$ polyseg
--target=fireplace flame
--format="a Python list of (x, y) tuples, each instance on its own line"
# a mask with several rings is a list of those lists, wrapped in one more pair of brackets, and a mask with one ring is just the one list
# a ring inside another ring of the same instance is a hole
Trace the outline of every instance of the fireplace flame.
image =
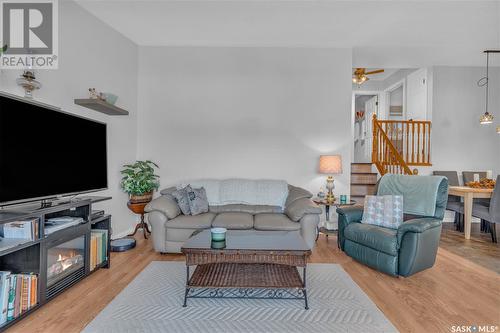
[(65, 270), (73, 265), (75, 263), (71, 260), (78, 254), (74, 251), (70, 251), (69, 254), (64, 256), (59, 253), (58, 256), (57, 263), (58, 261), (61, 265), (63, 270)]
[(49, 280), (58, 280), (66, 276), (65, 274), (71, 274), (75, 269), (79, 269), (84, 267), (85, 260), (84, 255), (84, 249), (78, 249), (56, 248), (52, 248), (54, 249), (49, 249), (49, 253), (47, 269), (47, 275)]

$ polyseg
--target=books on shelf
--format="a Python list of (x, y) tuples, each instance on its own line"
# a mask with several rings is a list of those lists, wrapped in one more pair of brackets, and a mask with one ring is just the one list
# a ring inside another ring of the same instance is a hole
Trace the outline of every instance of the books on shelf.
[(0, 304), (0, 324), (4, 324), (7, 320), (7, 311), (9, 298), (10, 284), (10, 280), (9, 278), (10, 272), (6, 272), (2, 271), (3, 272), (0, 272)]
[(90, 269), (91, 271), (104, 262), (108, 259), (108, 230), (100, 229), (91, 229), (90, 260)]
[(15, 239), (21, 239), (33, 241), (39, 237), (39, 218), (32, 218), (34, 219), (29, 219), (5, 223), (0, 226), (0, 236), (4, 238)]
[(16, 318), (29, 310), (38, 303), (38, 275), (30, 273), (13, 274), (9, 271), (0, 271), (0, 311), (0, 325)]

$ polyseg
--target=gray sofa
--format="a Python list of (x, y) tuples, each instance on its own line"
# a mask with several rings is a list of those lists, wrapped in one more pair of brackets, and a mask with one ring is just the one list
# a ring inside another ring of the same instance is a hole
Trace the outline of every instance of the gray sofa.
[(212, 227), (222, 227), (235, 230), (291, 231), (299, 233), (304, 239), (308, 246), (312, 249), (314, 245), (319, 221), (319, 217), (323, 210), (311, 201), (312, 194), (306, 190), (295, 186), (288, 185), (288, 195), (284, 207), (264, 205), (230, 204), (213, 206), (209, 206), (209, 212), (194, 216), (182, 214), (174, 198), (169, 194), (177, 189), (173, 187), (161, 190), (161, 196), (150, 202), (144, 209), (148, 214), (148, 220), (152, 228), (152, 237), (155, 250), (162, 253), (180, 253), (181, 246), (197, 229), (208, 229)]

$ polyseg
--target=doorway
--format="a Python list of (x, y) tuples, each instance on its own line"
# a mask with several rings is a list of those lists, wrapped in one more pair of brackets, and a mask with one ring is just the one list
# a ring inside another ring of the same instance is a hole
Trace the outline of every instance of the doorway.
[(372, 119), (373, 115), (378, 115), (379, 111), (379, 94), (372, 92), (355, 92), (353, 95), (353, 116), (354, 126), (353, 149), (353, 163), (371, 163), (372, 141), (373, 141), (372, 132)]

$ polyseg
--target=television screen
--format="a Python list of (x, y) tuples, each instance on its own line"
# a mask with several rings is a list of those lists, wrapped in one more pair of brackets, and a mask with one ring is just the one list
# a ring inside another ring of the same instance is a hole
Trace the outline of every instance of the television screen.
[(94, 191), (107, 188), (107, 149), (106, 124), (94, 121), (54, 110), (50, 108), (4, 96), (0, 96), (0, 204), (54, 197), (60, 195)]

